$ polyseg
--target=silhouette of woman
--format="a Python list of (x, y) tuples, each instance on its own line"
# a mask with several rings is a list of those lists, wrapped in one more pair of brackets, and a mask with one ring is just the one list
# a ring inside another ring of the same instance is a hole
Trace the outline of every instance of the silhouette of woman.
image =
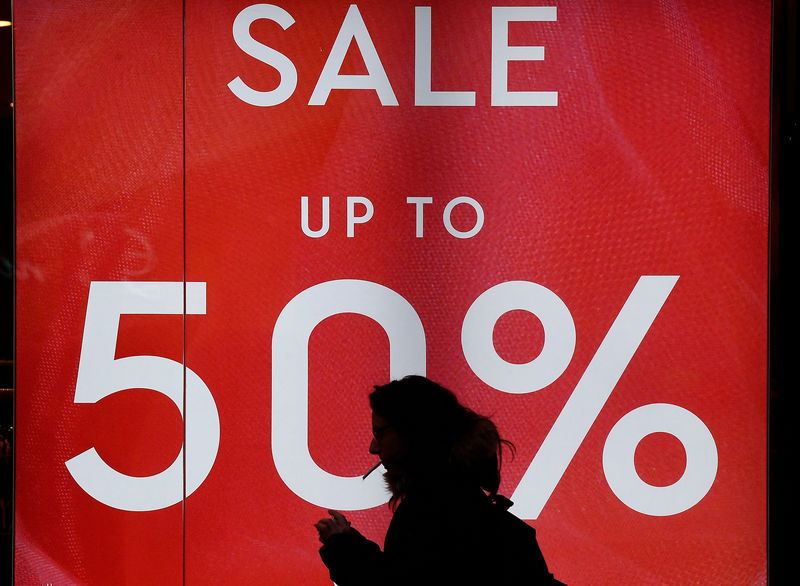
[[(339, 511), (329, 511), (331, 516), (315, 523), (321, 543), (320, 556), (338, 586), (364, 586), (414, 584), (484, 586), (558, 584), (549, 572), (536, 542), (534, 530), (504, 510), (511, 503), (498, 495), (503, 444), (513, 449), (513, 445), (501, 438), (494, 423), (460, 404), (452, 392), (423, 376), (409, 376), (374, 388), (369, 398), (372, 411), (373, 438), (369, 448), (370, 453), (378, 455), (386, 470), (384, 477), (392, 493), (390, 504), (394, 513), (386, 535), (383, 550), (357, 532)], [(505, 500), (505, 506), (495, 504), (495, 500)]]

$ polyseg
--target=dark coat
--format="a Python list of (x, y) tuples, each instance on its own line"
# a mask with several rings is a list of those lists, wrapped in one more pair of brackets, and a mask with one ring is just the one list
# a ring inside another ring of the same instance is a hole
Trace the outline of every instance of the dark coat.
[(319, 552), (330, 572), (331, 579), (339, 586), (459, 585), (464, 586), (532, 586), (558, 584), (549, 573), (535, 539), (535, 530), (489, 500), (481, 490), (450, 490), (447, 494), (407, 496), (396, 509), (385, 538), (384, 551), (355, 531), (349, 533), (332, 535)]

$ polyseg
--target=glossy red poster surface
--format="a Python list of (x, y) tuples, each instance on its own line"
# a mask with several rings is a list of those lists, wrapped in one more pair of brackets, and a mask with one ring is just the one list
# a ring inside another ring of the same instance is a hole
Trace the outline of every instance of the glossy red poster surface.
[(566, 584), (763, 584), (766, 580), (766, 350), (770, 3), (601, 2), (530, 3), (510, 1), (494, 6), (488, 2), (285, 2), (133, 3), (20, 3), (16, 8), (18, 349), (16, 563), (17, 583), (331, 584), (319, 557), (313, 523), (331, 508), (341, 509), (366, 536), (381, 543), (391, 515), (379, 473), (360, 479), (372, 465), (368, 395), (372, 385), (409, 373), (426, 373), (493, 420), (518, 449), (504, 464), (501, 492), (514, 500), (514, 512), (533, 525), (551, 572)]

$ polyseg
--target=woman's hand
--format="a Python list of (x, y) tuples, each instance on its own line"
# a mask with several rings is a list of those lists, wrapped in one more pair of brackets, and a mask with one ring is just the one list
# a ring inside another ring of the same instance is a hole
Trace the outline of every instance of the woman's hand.
[(330, 536), (336, 534), (352, 532), (353, 530), (350, 525), (350, 523), (343, 514), (335, 510), (328, 511), (332, 518), (323, 518), (314, 525), (318, 532), (320, 541), (324, 544)]

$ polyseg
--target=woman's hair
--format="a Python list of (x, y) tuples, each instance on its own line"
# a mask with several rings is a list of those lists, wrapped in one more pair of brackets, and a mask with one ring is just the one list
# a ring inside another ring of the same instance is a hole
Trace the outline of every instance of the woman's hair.
[(514, 444), (501, 438), (495, 425), (488, 417), (482, 416), (462, 405), (451, 391), (423, 376), (411, 375), (384, 385), (376, 385), (369, 397), (371, 409), (391, 425), (403, 443), (404, 453), (401, 463), (385, 475), (393, 494), (392, 504), (410, 493), (447, 486), (479, 487), (494, 497), (499, 488), (503, 444), (514, 451)]

